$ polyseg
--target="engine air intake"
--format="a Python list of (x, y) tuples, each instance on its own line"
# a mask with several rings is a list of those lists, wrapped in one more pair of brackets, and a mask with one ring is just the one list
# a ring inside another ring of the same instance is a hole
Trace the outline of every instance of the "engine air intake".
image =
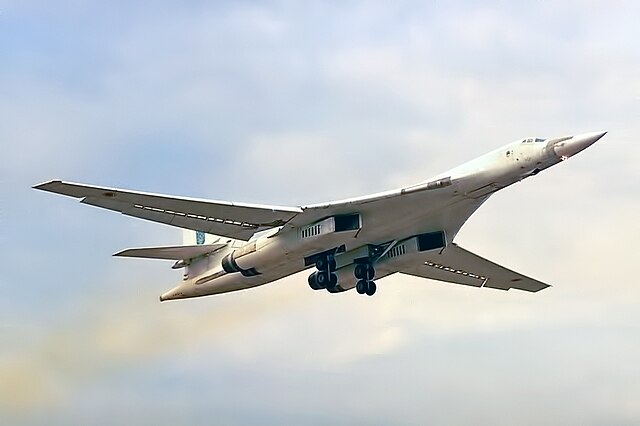
[(418, 241), (418, 251), (425, 251), (443, 248), (446, 246), (446, 242), (445, 235), (443, 231), (435, 232), (417, 235)]

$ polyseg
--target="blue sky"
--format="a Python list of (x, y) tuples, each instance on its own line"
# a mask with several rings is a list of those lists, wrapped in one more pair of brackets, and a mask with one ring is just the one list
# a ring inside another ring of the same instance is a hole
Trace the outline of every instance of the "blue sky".
[[(123, 2), (20, 2), (0, 2), (0, 268), (0, 419), (13, 424), (186, 424), (424, 424), (637, 424), (640, 420), (640, 324), (636, 242), (640, 237), (640, 147), (640, 33), (636, 22), (640, 9), (633, 1), (519, 2), (216, 2), (145, 3)], [(610, 134), (572, 160), (493, 196), (460, 231), (458, 243), (484, 256), (555, 286), (538, 294), (483, 291), (399, 276), (381, 280), (376, 298), (310, 292), (304, 273), (255, 290), (196, 300), (159, 304), (157, 296), (181, 279), (162, 262), (115, 259), (109, 255), (123, 248), (180, 242), (178, 230), (114, 214), (30, 189), (33, 184), (54, 178), (172, 194), (284, 205), (306, 204), (375, 192), (420, 181), (524, 135), (553, 136), (602, 130)]]

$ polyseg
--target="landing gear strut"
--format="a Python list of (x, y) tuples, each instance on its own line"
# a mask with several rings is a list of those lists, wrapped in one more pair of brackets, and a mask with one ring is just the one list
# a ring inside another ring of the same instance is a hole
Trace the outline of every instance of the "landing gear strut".
[(367, 294), (369, 297), (375, 294), (377, 287), (373, 280), (375, 276), (375, 270), (370, 263), (359, 263), (355, 265), (354, 274), (357, 280), (358, 279), (356, 286), (356, 291), (360, 294)]
[(317, 257), (316, 264), (317, 271), (310, 275), (308, 281), (311, 288), (315, 290), (328, 289), (330, 292), (336, 288), (337, 284), (337, 277), (335, 273), (336, 267), (336, 262), (333, 254), (328, 254)]

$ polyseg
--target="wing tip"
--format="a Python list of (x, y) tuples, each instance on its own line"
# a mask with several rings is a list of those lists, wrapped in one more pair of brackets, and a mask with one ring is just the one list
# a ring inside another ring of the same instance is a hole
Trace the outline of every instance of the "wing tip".
[(62, 182), (62, 180), (56, 179), (52, 180), (51, 180), (40, 183), (33, 186), (31, 187), (34, 189), (42, 190), (47, 191), (51, 191), (51, 186), (59, 184), (63, 183)]
[(543, 284), (541, 287), (534, 291), (536, 293), (538, 292), (552, 287), (552, 285), (544, 283)]
[(509, 290), (514, 289), (524, 291), (531, 293), (537, 293), (548, 288), (552, 287), (551, 285), (544, 283), (539, 283), (541, 284), (537, 287), (533, 288), (528, 288), (510, 287)]

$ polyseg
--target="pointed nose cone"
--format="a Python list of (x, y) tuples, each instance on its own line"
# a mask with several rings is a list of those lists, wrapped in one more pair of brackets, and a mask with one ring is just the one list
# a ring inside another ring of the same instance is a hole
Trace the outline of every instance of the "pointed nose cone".
[(583, 134), (574, 136), (570, 139), (559, 142), (554, 145), (553, 149), (556, 155), (561, 158), (565, 158), (570, 157), (585, 149), (603, 137), (608, 132), (604, 131), (605, 132), (596, 132)]

